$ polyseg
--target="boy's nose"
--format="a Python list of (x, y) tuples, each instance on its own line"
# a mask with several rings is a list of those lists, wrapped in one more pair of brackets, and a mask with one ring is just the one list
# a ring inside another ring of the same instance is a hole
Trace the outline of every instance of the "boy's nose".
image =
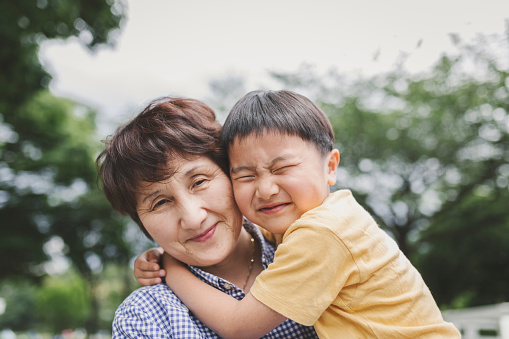
[(205, 220), (207, 216), (207, 212), (203, 205), (199, 199), (188, 199), (181, 207), (181, 221), (180, 223), (182, 228), (187, 229), (199, 229)]
[(268, 178), (265, 178), (260, 180), (258, 185), (257, 192), (257, 197), (261, 199), (266, 200), (270, 199), (271, 197), (279, 192), (279, 188), (277, 184), (275, 184), (272, 180)]

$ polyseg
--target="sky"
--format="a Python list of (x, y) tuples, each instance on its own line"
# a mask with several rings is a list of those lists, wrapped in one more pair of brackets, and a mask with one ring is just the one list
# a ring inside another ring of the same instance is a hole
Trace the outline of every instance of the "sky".
[(127, 0), (127, 16), (120, 31), (115, 33), (115, 47), (100, 47), (94, 53), (82, 47), (77, 38), (62, 41), (47, 41), (41, 46), (40, 60), (53, 77), (50, 88), (55, 95), (67, 97), (91, 106), (99, 111), (101, 122), (113, 124), (131, 117), (150, 100), (163, 95), (180, 95), (204, 100), (209, 93), (208, 84), (210, 80), (232, 75), (245, 77), (248, 90), (271, 87), (268, 71), (294, 71), (304, 63), (313, 65), (317, 71), (335, 68), (339, 73), (370, 75), (388, 71), (402, 53), (409, 55), (406, 66), (409, 71), (417, 72), (429, 68), (444, 51), (451, 50), (450, 34), (455, 33), (468, 42), (479, 34), (503, 34), (509, 15), (509, 0), (430, 0), (426, 1), (402, 0), (312, 0), (260, 0), (254, 1), (232, 0)]

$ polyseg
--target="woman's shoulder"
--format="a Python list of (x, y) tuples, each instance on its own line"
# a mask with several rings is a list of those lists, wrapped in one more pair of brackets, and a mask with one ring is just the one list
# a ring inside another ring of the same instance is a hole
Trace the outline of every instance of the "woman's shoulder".
[(124, 338), (128, 337), (132, 338), (156, 335), (161, 338), (169, 338), (172, 331), (171, 321), (171, 315), (180, 313), (184, 314), (185, 307), (170, 289), (163, 284), (156, 285), (138, 288), (129, 295), (116, 310), (114, 319), (112, 324), (113, 334), (113, 338)]
[(136, 289), (124, 300), (117, 310), (117, 312), (124, 310), (130, 310), (135, 309), (149, 313), (153, 310), (157, 309), (160, 313), (161, 306), (169, 307), (184, 308), (187, 310), (187, 308), (166, 284), (161, 283), (156, 285), (143, 287)]
[(216, 338), (215, 334), (190, 314), (188, 309), (176, 296), (166, 284), (159, 284), (153, 286), (143, 287), (139, 288), (131, 293), (118, 308), (115, 314), (112, 326), (114, 339), (119, 338), (150, 338), (154, 337), (161, 338), (168, 338), (181, 337), (186, 336), (196, 338)]

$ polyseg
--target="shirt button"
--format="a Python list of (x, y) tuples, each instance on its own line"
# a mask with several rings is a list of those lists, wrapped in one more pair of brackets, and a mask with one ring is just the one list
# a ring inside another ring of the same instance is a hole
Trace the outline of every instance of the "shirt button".
[(230, 290), (231, 289), (231, 285), (227, 283), (224, 283), (223, 286), (226, 290)]

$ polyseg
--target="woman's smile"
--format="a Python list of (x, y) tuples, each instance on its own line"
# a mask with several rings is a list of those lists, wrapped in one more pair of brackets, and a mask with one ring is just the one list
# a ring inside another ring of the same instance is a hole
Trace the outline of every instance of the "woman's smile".
[(205, 231), (189, 239), (188, 241), (203, 242), (205, 242), (211, 238), (214, 234), (218, 223), (215, 223), (214, 225)]

